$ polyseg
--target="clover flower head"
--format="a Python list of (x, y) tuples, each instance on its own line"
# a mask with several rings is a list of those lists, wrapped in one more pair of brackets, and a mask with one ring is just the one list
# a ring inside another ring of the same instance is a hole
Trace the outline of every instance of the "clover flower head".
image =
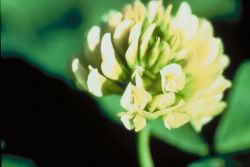
[(232, 85), (222, 74), (224, 70), (228, 65), (229, 61), (228, 57), (224, 54), (222, 41), (218, 38), (214, 37), (212, 25), (208, 20), (196, 16), (192, 13), (189, 5), (185, 2), (181, 3), (180, 7), (175, 15), (171, 14), (172, 4), (165, 9), (161, 1), (151, 1), (146, 5), (137, 0), (132, 4), (128, 4), (121, 12), (117, 11), (112, 11), (104, 17), (102, 26), (93, 26), (88, 33), (86, 43), (84, 55), (74, 58), (72, 64), (72, 70), (75, 78), (76, 84), (80, 89), (88, 91), (96, 96), (105, 96), (111, 94), (117, 94), (121, 95), (121, 105), (125, 110), (119, 113), (122, 122), (127, 129), (132, 130), (139, 131), (145, 127), (148, 121), (161, 118), (166, 128), (171, 129), (180, 127), (186, 123), (190, 122), (197, 131), (200, 131), (203, 125), (207, 123), (224, 109), (226, 105), (222, 100), (223, 92)]

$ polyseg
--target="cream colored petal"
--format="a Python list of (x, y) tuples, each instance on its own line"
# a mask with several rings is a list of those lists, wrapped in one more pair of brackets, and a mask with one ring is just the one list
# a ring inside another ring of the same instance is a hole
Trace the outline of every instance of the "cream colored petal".
[(168, 91), (172, 92), (176, 92), (183, 89), (185, 85), (185, 79), (186, 81), (185, 73), (183, 71), (181, 66), (177, 64), (173, 63), (173, 64), (168, 65), (163, 68), (160, 72), (162, 81), (162, 86), (163, 92), (168, 92)]
[(111, 33), (112, 32), (115, 30), (115, 29), (119, 24), (122, 20), (123, 16), (122, 13), (115, 11), (111, 11), (104, 20), (106, 22), (108, 22), (108, 27)]
[(138, 53), (138, 44), (139, 40), (134, 40), (129, 46), (125, 54), (125, 58), (127, 63), (128, 63), (129, 67), (134, 67), (136, 64)]
[(170, 113), (175, 112), (183, 112), (187, 110), (186, 108), (186, 104), (187, 104), (184, 100), (180, 100), (177, 105), (170, 107), (165, 108), (165, 109), (154, 112), (154, 116), (157, 117), (161, 116), (165, 116)]
[[(226, 107), (226, 103), (224, 102), (216, 102), (214, 99), (214, 102), (206, 104), (205, 104), (202, 109), (202, 107), (198, 108), (200, 109), (200, 112), (196, 113), (197, 118), (207, 117), (208, 116), (213, 117), (220, 114), (225, 108)], [(206, 106), (208, 107), (204, 108), (205, 106)], [(212, 105), (210, 106), (207, 105)]]
[(163, 41), (163, 51), (160, 55), (160, 56), (155, 65), (153, 68), (153, 71), (156, 72), (157, 72), (169, 62), (170, 59), (171, 61), (172, 57), (171, 49), (168, 43)]
[(181, 48), (183, 41), (182, 37), (181, 37), (182, 35), (179, 30), (178, 34), (176, 31), (176, 34), (172, 35), (169, 39), (168, 42), (171, 47), (172, 50), (175, 51), (179, 49), (180, 48)]
[(104, 75), (109, 78), (113, 80), (115, 80), (124, 79), (124, 75), (122, 67), (119, 65), (115, 51), (113, 47), (111, 39), (111, 35), (110, 33), (106, 33), (103, 37), (101, 43), (101, 49), (102, 61), (101, 68)]
[(203, 125), (204, 125), (211, 121), (212, 119), (212, 117), (203, 117), (203, 118), (192, 120), (191, 123), (194, 128), (197, 132), (200, 132), (202, 129)]
[(178, 24), (182, 24), (182, 23), (186, 22), (186, 21), (190, 16), (192, 13), (191, 8), (187, 2), (182, 2), (178, 10), (176, 15), (176, 19), (178, 23)]
[(125, 58), (127, 62), (130, 67), (134, 67), (137, 59), (138, 54), (138, 50), (139, 40), (141, 29), (142, 24), (141, 23), (137, 23), (136, 25), (132, 27), (129, 35), (129, 44), (130, 44), (125, 54)]
[(198, 52), (198, 54), (200, 58), (200, 64), (202, 67), (206, 67), (211, 64), (217, 59), (217, 61), (219, 57), (222, 53), (223, 48), (222, 48), (223, 46), (221, 40), (217, 38), (211, 38), (209, 41), (209, 42), (206, 47), (205, 47), (201, 50)]
[(89, 65), (90, 72), (87, 78), (87, 84), (89, 92), (90, 92), (96, 96), (102, 96), (107, 95), (113, 93), (121, 93), (122, 90), (121, 87), (114, 82), (108, 79), (98, 72), (98, 70), (90, 66)]
[(87, 41), (88, 47), (90, 51), (94, 51), (97, 45), (99, 44), (100, 40), (100, 35), (101, 31), (100, 27), (96, 26), (93, 26), (90, 30), (87, 35)]
[(148, 62), (149, 67), (153, 66), (156, 62), (160, 55), (159, 56), (160, 52), (159, 54), (160, 50), (160, 38), (158, 37), (155, 43), (153, 49), (152, 47), (152, 51), (150, 55), (149, 53)]
[(214, 92), (212, 93), (216, 94), (220, 93), (224, 91), (228, 88), (231, 87), (231, 82), (223, 77), (224, 76), (220, 76), (219, 78), (215, 80), (215, 82), (211, 85), (211, 89), (210, 92)]
[(133, 10), (131, 5), (129, 4), (127, 5), (123, 8), (124, 19), (132, 19), (133, 17), (133, 11), (132, 13)]
[(126, 113), (121, 116), (121, 120), (124, 126), (129, 130), (131, 130), (135, 128), (134, 125), (132, 118), (134, 118), (132, 116)]
[(133, 21), (131, 20), (125, 19), (127, 20), (122, 21), (117, 27), (114, 32), (113, 38), (114, 42), (114, 44), (116, 48), (119, 52), (120, 53), (124, 53), (125, 49), (126, 46), (127, 48), (127, 43), (130, 30), (133, 24)]
[(134, 10), (133, 10), (135, 17), (136, 21), (143, 21), (145, 19), (146, 15), (146, 11), (145, 7), (141, 1), (137, 0), (134, 2)]
[(144, 109), (148, 102), (149, 103), (152, 99), (151, 94), (146, 91), (146, 90), (138, 88), (130, 83), (129, 83), (127, 87), (124, 92), (120, 102), (122, 107), (129, 111), (137, 109)]
[(222, 55), (220, 59), (220, 64), (222, 68), (223, 69), (227, 68), (230, 63), (230, 60), (228, 56), (226, 55)]
[(136, 71), (135, 74), (135, 79), (136, 87), (141, 88), (139, 89), (144, 89), (144, 84), (143, 80), (141, 76), (142, 76), (142, 72), (141, 74), (140, 71)]
[(133, 121), (134, 123), (136, 133), (137, 132), (141, 131), (146, 125), (146, 119), (143, 117), (139, 115), (136, 115)]
[(190, 121), (191, 117), (188, 114), (179, 112), (173, 112), (175, 113), (170, 113), (163, 117), (165, 127), (169, 129), (178, 128), (183, 125)]
[(192, 40), (185, 46), (191, 50), (196, 51), (203, 50), (208, 44), (213, 35), (213, 28), (210, 22), (204, 19), (200, 19), (199, 23), (199, 27), (197, 33), (196, 32)]
[(183, 40), (188, 40), (192, 38), (194, 36), (198, 29), (199, 23), (199, 21), (197, 17), (193, 15), (192, 16), (191, 15), (187, 21), (186, 21), (185, 25), (181, 28), (185, 36), (185, 39)]
[(169, 92), (171, 93), (166, 93), (159, 95), (154, 96), (153, 99), (150, 103), (148, 108), (150, 109), (148, 110), (152, 112), (157, 109), (158, 110), (162, 110), (172, 105), (173, 103), (174, 105), (175, 99), (175, 93)]
[(134, 41), (138, 41), (141, 34), (142, 23), (140, 22), (138, 23), (136, 23), (131, 29), (130, 33), (129, 34), (129, 38), (128, 42), (129, 44), (133, 42)]
[(90, 92), (96, 96), (100, 97), (103, 96), (103, 88), (104, 84), (107, 80), (107, 78), (106, 78), (99, 73), (98, 70), (90, 67), (90, 72), (87, 79), (87, 84), (89, 92)]
[(196, 35), (202, 36), (207, 35), (205, 36), (212, 37), (213, 35), (213, 27), (211, 23), (210, 21), (209, 23), (209, 21), (205, 19), (201, 19), (200, 21), (199, 34)]
[(164, 24), (164, 25), (168, 25), (170, 21), (171, 17), (171, 13), (173, 6), (171, 3), (170, 6), (169, 4), (165, 12), (163, 20)]
[(148, 22), (150, 23), (154, 22), (158, 14), (161, 15), (162, 15), (163, 11), (162, 6), (162, 1), (150, 1), (148, 4)]
[(196, 52), (190, 52), (186, 54), (185, 57), (186, 62), (187, 62), (185, 66), (184, 65), (184, 70), (186, 73), (190, 73), (194, 74), (192, 73), (197, 72), (195, 71), (200, 69), (197, 68), (198, 64), (198, 56)]
[(79, 60), (78, 58), (74, 58), (72, 62), (72, 71), (74, 76), (76, 80), (76, 85), (79, 89), (83, 90), (87, 90), (87, 82), (86, 82), (89, 71), (89, 70), (85, 68), (85, 67), (81, 65)]
[(140, 47), (140, 58), (142, 59), (146, 56), (145, 52), (146, 53), (149, 43), (149, 42), (152, 37), (152, 35), (156, 27), (156, 24), (154, 23), (150, 25), (143, 34), (142, 37), (142, 39)]
[(101, 31), (100, 27), (97, 26), (93, 26), (89, 31), (87, 35), (87, 42), (84, 47), (84, 54), (85, 58), (88, 63), (89, 64), (94, 67), (99, 67), (101, 63), (100, 43), (101, 37)]

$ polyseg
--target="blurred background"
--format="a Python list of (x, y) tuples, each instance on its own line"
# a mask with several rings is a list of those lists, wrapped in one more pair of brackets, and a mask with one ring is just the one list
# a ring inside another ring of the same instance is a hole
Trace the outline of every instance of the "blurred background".
[[(86, 31), (93, 25), (100, 23), (103, 15), (111, 9), (121, 10), (123, 5), (134, 0), (119, 1), (115, 0), (30, 0), (1, 0), (1, 80), (1, 127), (5, 127), (1, 131), (2, 165), (11, 167), (20, 166), (103, 166), (128, 167), (138, 166), (136, 144), (136, 134), (107, 119), (107, 115), (103, 114), (102, 109), (91, 97), (75, 90), (69, 76), (68, 68), (72, 56), (80, 52), (82, 48)], [(249, 31), (250, 5), (248, 0), (187, 0), (191, 5), (193, 12), (199, 16), (209, 18), (214, 26), (215, 36), (222, 38), (225, 48), (225, 52), (231, 59), (231, 64), (225, 74), (227, 78), (233, 79), (236, 70), (243, 61), (250, 57), (249, 42)], [(153, 137), (151, 143), (152, 152), (156, 167), (167, 166), (185, 166), (191, 162), (201, 158), (194, 154), (188, 154)], [(204, 127), (202, 133), (207, 140), (208, 144), (213, 145), (214, 132), (221, 117), (218, 117)], [(227, 165), (239, 162), (244, 166), (250, 166), (250, 154), (237, 154)], [(165, 0), (164, 4), (174, 3), (176, 9), (182, 0)], [(217, 154), (212, 148), (210, 156)]]

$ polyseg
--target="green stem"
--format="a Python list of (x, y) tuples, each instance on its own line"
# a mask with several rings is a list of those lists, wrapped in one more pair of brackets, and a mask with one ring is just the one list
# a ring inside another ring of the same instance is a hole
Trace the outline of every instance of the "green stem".
[(154, 167), (154, 166), (150, 151), (150, 129), (148, 125), (147, 127), (145, 127), (142, 131), (138, 133), (138, 151), (139, 157), (140, 167)]

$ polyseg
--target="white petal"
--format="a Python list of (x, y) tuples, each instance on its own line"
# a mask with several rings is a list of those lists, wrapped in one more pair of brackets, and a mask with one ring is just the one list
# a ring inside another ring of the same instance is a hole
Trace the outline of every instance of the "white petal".
[(111, 11), (107, 16), (107, 17), (103, 19), (105, 21), (103, 22), (108, 22), (108, 27), (109, 25), (110, 32), (113, 32), (118, 25), (122, 20), (123, 16), (122, 13), (115, 11)]
[(87, 88), (87, 82), (86, 82), (89, 71), (89, 70), (85, 68), (85, 67), (81, 65), (79, 60), (78, 58), (74, 58), (72, 62), (72, 71), (76, 80), (76, 83), (77, 87), (83, 90), (86, 90)]
[(97, 69), (90, 68), (90, 72), (87, 79), (88, 90), (93, 94), (98, 97), (103, 96), (103, 88), (104, 84), (107, 80), (107, 78), (106, 78), (99, 73)]
[(129, 130), (130, 130), (134, 129), (134, 125), (132, 119), (132, 117), (130, 115), (125, 113), (125, 114), (121, 116), (121, 120), (124, 126)]
[(160, 55), (159, 56), (160, 52), (160, 38), (158, 37), (155, 43), (153, 48), (152, 49), (151, 54), (147, 55), (149, 56), (148, 59), (148, 63), (149, 67), (153, 66), (156, 62)]
[(194, 128), (196, 131), (196, 132), (200, 132), (204, 124), (206, 124), (213, 119), (211, 118), (213, 117), (208, 117), (210, 116), (206, 117), (205, 117), (197, 119), (192, 120), (191, 123)]
[(123, 53), (125, 48), (126, 46), (127, 48), (127, 43), (128, 37), (130, 30), (131, 27), (133, 23), (131, 20), (126, 19), (126, 20), (123, 21), (119, 24), (115, 30), (113, 37), (114, 41), (114, 44), (117, 49), (120, 53)]
[(222, 55), (221, 58), (220, 62), (222, 69), (223, 69), (227, 68), (230, 63), (230, 60), (228, 56), (226, 55)]
[(146, 119), (143, 117), (139, 115), (136, 115), (133, 121), (134, 123), (136, 133), (137, 132), (138, 132), (143, 129), (146, 125)]
[(141, 55), (140, 53), (140, 57), (142, 60), (145, 56), (146, 51), (148, 47), (150, 39), (152, 38), (152, 35), (156, 27), (156, 24), (154, 23), (150, 25), (143, 34), (142, 39), (142, 41), (140, 47)]
[(138, 53), (138, 49), (139, 37), (137, 40), (133, 40), (132, 42), (129, 46), (125, 54), (125, 58), (127, 63), (128, 63), (129, 67), (133, 67), (137, 64), (135, 64), (137, 59)]
[(138, 88), (130, 83), (129, 83), (123, 94), (122, 98), (121, 99), (121, 106), (124, 108), (129, 111), (134, 110), (140, 109), (144, 109), (148, 102), (150, 102), (152, 100), (152, 96), (146, 90)]
[(184, 23), (192, 13), (191, 9), (188, 3), (186, 2), (182, 2), (178, 10), (176, 15), (176, 19), (179, 21), (176, 21), (180, 24)]
[(191, 120), (191, 118), (188, 114), (179, 112), (172, 112), (174, 113), (170, 113), (163, 117), (165, 127), (169, 129), (175, 128), (179, 128), (181, 126), (185, 124)]
[(170, 21), (171, 17), (171, 13), (173, 6), (171, 3), (170, 6), (169, 4), (165, 12), (164, 17), (164, 21), (163, 21), (165, 25), (169, 25), (168, 24)]
[(188, 40), (192, 38), (198, 30), (199, 22), (198, 18), (196, 16), (192, 15), (193, 16), (190, 16), (188, 20), (186, 22), (182, 29), (184, 33), (185, 39), (183, 40)]
[(130, 33), (129, 34), (129, 39), (128, 41), (129, 45), (132, 41), (136, 41), (139, 40), (140, 35), (141, 33), (142, 23), (140, 22), (138, 23), (136, 23), (131, 29)]
[(201, 50), (200, 50), (198, 54), (201, 60), (201, 66), (206, 67), (211, 64), (215, 61), (217, 60), (215, 59), (219, 60), (219, 57), (222, 53), (223, 48), (222, 48), (223, 46), (221, 40), (216, 38), (211, 38), (209, 41), (209, 42), (206, 47), (205, 47)]
[(186, 80), (185, 73), (183, 71), (181, 66), (177, 64), (173, 63), (173, 64), (168, 65), (163, 68), (160, 72), (162, 81), (162, 86), (163, 92), (167, 92), (168, 91), (172, 92), (176, 92), (183, 89), (185, 85)]
[(169, 92), (171, 93), (166, 93), (159, 95), (154, 96), (152, 101), (149, 106), (149, 109), (150, 111), (154, 111), (156, 109), (161, 110), (166, 108), (167, 107), (171, 106), (175, 101), (175, 93)]
[(97, 45), (99, 44), (100, 40), (100, 31), (101, 33), (100, 27), (96, 26), (93, 26), (88, 33), (87, 37), (87, 41), (88, 47), (90, 51), (94, 51)]
[(103, 74), (107, 77), (111, 79), (116, 80), (123, 79), (123, 70), (119, 64), (117, 58), (115, 51), (113, 47), (111, 39), (111, 35), (110, 33), (106, 33), (103, 37), (101, 43), (101, 52), (103, 63), (102, 61), (101, 67)]
[(163, 14), (159, 12), (163, 12), (161, 6), (162, 8), (162, 1), (158, 1), (152, 0), (154, 1), (150, 1), (148, 4), (148, 19), (149, 23), (150, 23), (154, 22), (155, 18), (156, 18), (158, 13)]

